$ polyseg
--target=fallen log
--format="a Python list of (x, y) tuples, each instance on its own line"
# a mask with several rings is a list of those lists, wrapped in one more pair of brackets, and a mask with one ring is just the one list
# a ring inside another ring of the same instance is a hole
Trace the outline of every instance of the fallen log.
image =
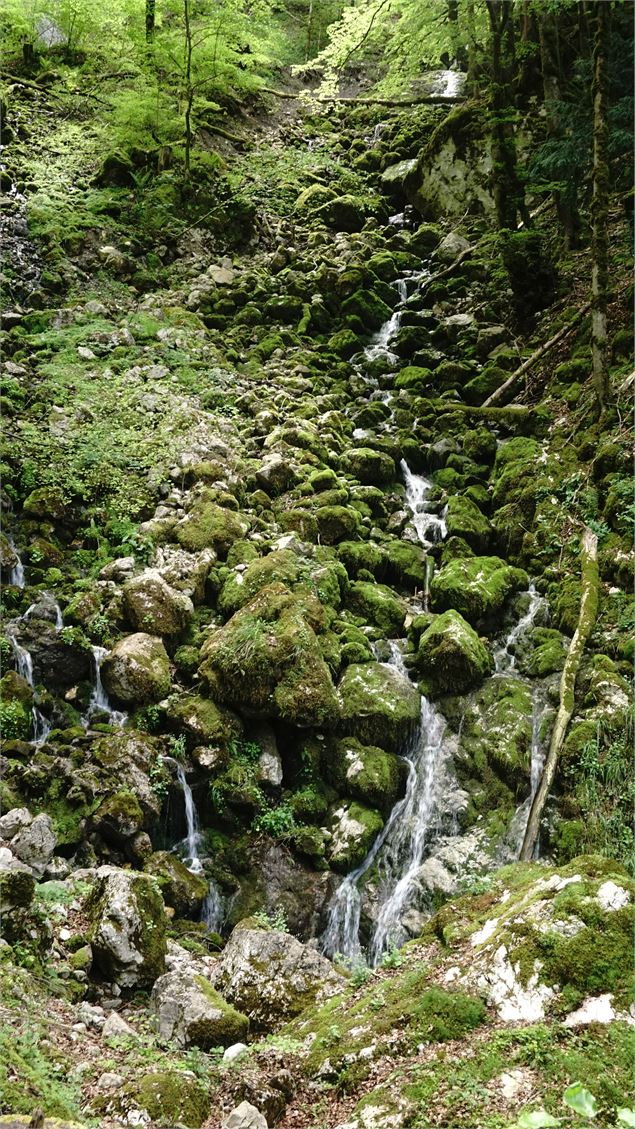
[(508, 379), (485, 400), (483, 406), (488, 407), (494, 404), (511, 388), (517, 383), (533, 365), (538, 360), (573, 331), (591, 309), (591, 303), (589, 302), (579, 309), (571, 321), (559, 330), (555, 335), (536, 350), (512, 373)]
[(597, 614), (599, 579), (597, 552), (597, 537), (588, 527), (584, 527), (581, 542), (581, 578), (582, 590), (578, 623), (567, 656), (561, 678), (559, 706), (541, 779), (531, 805), (526, 829), (520, 853), (520, 861), (531, 861), (538, 836), (541, 816), (554, 779), (559, 757), (573, 711), (575, 684), (582, 655), (588, 638), (593, 628)]

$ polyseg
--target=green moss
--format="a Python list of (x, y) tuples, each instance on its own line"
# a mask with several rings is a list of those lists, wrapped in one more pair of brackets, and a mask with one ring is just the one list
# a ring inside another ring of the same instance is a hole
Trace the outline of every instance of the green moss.
[(144, 870), (156, 879), (159, 888), (165, 904), (173, 908), (177, 917), (183, 917), (198, 920), (202, 904), (208, 892), (208, 883), (201, 875), (193, 874), (172, 852), (162, 851), (153, 853), (145, 862)]
[(331, 814), (330, 828), (332, 836), (327, 845), (327, 853), (330, 864), (336, 870), (346, 873), (361, 864), (384, 825), (381, 814), (376, 810), (356, 801), (335, 806)]
[(449, 610), (435, 618), (420, 638), (416, 657), (417, 669), (431, 682), (438, 691), (456, 694), (462, 693), (478, 684), (493, 670), (493, 658), (476, 633), (459, 613), (453, 610)]
[(341, 727), (344, 734), (356, 737), (363, 743), (374, 743), (392, 752), (400, 751), (418, 723), (420, 715), (420, 696), (408, 680), (389, 667), (376, 662), (350, 665), (342, 676), (338, 689), (341, 702)]
[(325, 755), (325, 764), (327, 776), (336, 789), (380, 811), (387, 817), (405, 783), (405, 765), (402, 759), (375, 746), (364, 746), (353, 737), (338, 741)]
[(119, 790), (102, 801), (92, 817), (93, 827), (108, 841), (120, 845), (124, 843), (141, 829), (144, 824), (144, 815), (136, 795), (128, 790)]
[(126, 1086), (126, 1096), (130, 1098), (156, 1122), (178, 1123), (197, 1129), (202, 1125), (208, 1114), (210, 1098), (208, 1088), (190, 1072), (172, 1071), (157, 1071), (145, 1075)]
[(371, 332), (380, 328), (391, 316), (391, 308), (375, 294), (368, 290), (361, 289), (342, 302), (341, 313), (348, 326), (355, 332), (360, 322), (366, 332)]
[(441, 611), (451, 608), (461, 613), (470, 623), (475, 624), (500, 611), (509, 596), (528, 587), (529, 581), (527, 575), (523, 570), (511, 567), (498, 557), (475, 557), (453, 559), (438, 573), (434, 576), (431, 585), (432, 610)]
[(402, 637), (407, 611), (405, 603), (386, 586), (379, 584), (357, 582), (352, 584), (347, 600), (347, 607), (365, 622), (373, 624), (381, 633), (382, 637)]
[(445, 516), (448, 536), (462, 537), (475, 552), (484, 552), (488, 547), (491, 531), (489, 522), (474, 502), (466, 496), (454, 495), (449, 499)]
[(316, 509), (315, 514), (321, 543), (327, 545), (333, 545), (342, 540), (347, 540), (357, 533), (359, 525), (359, 516), (353, 507), (338, 505), (322, 506)]
[(242, 539), (249, 528), (250, 523), (245, 517), (217, 504), (213, 497), (205, 491), (196, 502), (184, 521), (178, 525), (175, 532), (178, 541), (187, 551), (196, 552), (208, 547), (213, 547), (221, 559), (225, 558), (235, 540)]
[(184, 694), (179, 696), (172, 696), (169, 701), (167, 715), (172, 724), (187, 735), (189, 742), (192, 746), (207, 744), (225, 746), (233, 739), (240, 735), (242, 730), (240, 721), (233, 713), (212, 701), (197, 694)]

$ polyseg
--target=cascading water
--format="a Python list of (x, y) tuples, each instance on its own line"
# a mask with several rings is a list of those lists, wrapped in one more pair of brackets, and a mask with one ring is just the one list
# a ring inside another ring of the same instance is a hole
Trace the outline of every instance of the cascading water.
[[(184, 843), (186, 849), (185, 864), (192, 874), (200, 875), (204, 873), (203, 865), (199, 852), (201, 838), (197, 812), (191, 787), (188, 783), (183, 766), (171, 758), (164, 759), (175, 765), (177, 779), (183, 792), (186, 823), (186, 835)], [(201, 920), (210, 931), (218, 932), (222, 926), (225, 914), (224, 900), (216, 884), (210, 879), (207, 894), (201, 910)]]
[(112, 707), (102, 682), (101, 675), (101, 665), (108, 652), (106, 648), (93, 645), (92, 649), (94, 664), (94, 686), (86, 713), (82, 721), (87, 729), (92, 717), (97, 713), (107, 714), (109, 723), (117, 727), (122, 727), (128, 718), (125, 712), (116, 710)]
[[(19, 675), (26, 680), (30, 687), (34, 688), (33, 662), (30, 652), (19, 644), (14, 634), (7, 632), (16, 664), (16, 670)], [(51, 730), (51, 725), (38, 708), (34, 704), (31, 709), (32, 725), (32, 732), (31, 743), (38, 747), (45, 743)]]
[[(331, 900), (327, 924), (322, 940), (323, 949), (328, 956), (338, 953), (350, 960), (358, 960), (363, 956), (359, 936), (362, 902), (359, 884), (361, 880), (377, 860), (379, 909), (367, 956), (371, 964), (376, 964), (389, 945), (403, 941), (407, 935), (401, 923), (411, 895), (414, 881), (430, 839), (430, 834), (438, 808), (436, 778), (445, 729), (445, 720), (426, 698), (422, 696), (420, 722), (410, 746), (402, 753), (409, 767), (405, 795), (394, 807), (388, 820), (362, 864), (344, 878)], [(435, 528), (434, 540), (439, 540), (445, 533), (444, 521), (425, 512), (426, 499), (432, 484), (412, 473), (404, 461), (402, 467), (406, 484), (406, 498), (419, 539), (425, 548), (435, 541), (427, 541), (429, 530)], [(400, 644), (389, 640), (391, 656), (390, 664), (407, 676)]]
[[(543, 723), (549, 708), (548, 698), (542, 686), (531, 682), (532, 706), (531, 755), (530, 766), (530, 794), (517, 810), (512, 820), (506, 841), (506, 851), (513, 858), (517, 858), (521, 849), (530, 809), (540, 781), (546, 751), (543, 733)], [(525, 613), (512, 628), (500, 647), (494, 652), (495, 670), (496, 674), (514, 678), (518, 681), (528, 683), (516, 671), (516, 645), (525, 634), (534, 627), (539, 617), (545, 614), (546, 602), (532, 582), (528, 590), (529, 602)]]
[(9, 575), (9, 584), (20, 589), (24, 589), (25, 585), (25, 572), (23, 563), (16, 549), (12, 538), (8, 538), (11, 550), (15, 553), (16, 559), (16, 563), (11, 569)]

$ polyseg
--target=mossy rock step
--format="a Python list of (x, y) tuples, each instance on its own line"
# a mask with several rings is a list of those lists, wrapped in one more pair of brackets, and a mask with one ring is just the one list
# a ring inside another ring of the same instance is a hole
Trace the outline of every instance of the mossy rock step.
[(376, 662), (353, 664), (346, 669), (337, 688), (341, 706), (341, 717), (340, 726), (343, 734), (355, 737), (363, 743), (376, 744), (388, 751), (400, 752), (416, 730), (420, 719), (421, 701), (419, 693), (406, 676), (399, 672), (395, 667)]
[(309, 594), (299, 597), (292, 594), (279, 582), (265, 587), (221, 629), (212, 633), (202, 648), (202, 663), (198, 671), (211, 699), (238, 707), (244, 715), (256, 718), (279, 718), (298, 726), (333, 726), (339, 715), (338, 700), (316, 634), (324, 625), (324, 611), (318, 600)]
[(384, 822), (379, 812), (356, 801), (336, 805), (331, 811), (329, 821), (330, 838), (327, 845), (327, 856), (332, 867), (345, 874), (361, 864), (383, 827)]
[(454, 694), (464, 693), (480, 683), (494, 668), (493, 657), (468, 622), (456, 610), (450, 609), (436, 617), (420, 638), (416, 658), (417, 668), (438, 692)]
[(346, 603), (347, 608), (366, 623), (373, 624), (380, 632), (382, 637), (397, 638), (402, 636), (407, 613), (407, 606), (390, 588), (380, 584), (357, 581), (352, 584)]
[(498, 557), (455, 558), (434, 576), (431, 585), (431, 604), (434, 611), (441, 612), (450, 609), (457, 611), (474, 626), (499, 612), (509, 596), (529, 587), (529, 578), (524, 570), (510, 566)]
[(337, 790), (378, 810), (385, 816), (389, 814), (397, 798), (404, 792), (408, 769), (403, 759), (376, 746), (366, 746), (354, 738), (349, 737), (337, 742), (324, 753), (326, 777)]

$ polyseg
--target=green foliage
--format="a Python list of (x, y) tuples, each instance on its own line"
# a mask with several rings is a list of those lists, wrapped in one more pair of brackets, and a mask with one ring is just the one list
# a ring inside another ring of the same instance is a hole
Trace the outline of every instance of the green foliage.
[(29, 734), (30, 722), (24, 707), (18, 700), (0, 702), (0, 733), (5, 740), (16, 739), (27, 739)]
[(35, 1105), (41, 1106), (46, 1116), (79, 1119), (80, 1113), (80, 1093), (77, 1084), (66, 1080), (68, 1075), (67, 1064), (63, 1057), (53, 1050), (50, 1042), (45, 1042), (41, 1028), (33, 1023), (17, 1034), (12, 1027), (0, 1026), (0, 1092), (2, 1096), (2, 1108), (8, 1109), (17, 1114), (31, 1114)]
[(288, 932), (288, 922), (283, 908), (279, 906), (272, 911), (258, 910), (252, 916), (254, 922), (261, 928), (270, 929), (282, 932)]
[(394, 941), (391, 941), (387, 950), (383, 953), (381, 961), (381, 967), (384, 968), (395, 969), (401, 967), (403, 963), (403, 956)]
[(289, 801), (285, 800), (281, 804), (260, 813), (253, 822), (252, 826), (255, 831), (271, 835), (277, 838), (283, 838), (290, 834), (296, 826), (294, 814)]
[(597, 1102), (594, 1096), (578, 1081), (569, 1086), (565, 1091), (563, 1095), (564, 1102), (575, 1112), (588, 1119), (595, 1118), (597, 1114)]
[(597, 720), (596, 736), (583, 745), (578, 762), (567, 767), (566, 772), (572, 786), (579, 813), (576, 838), (569, 848), (573, 855), (594, 853), (618, 860), (632, 872), (633, 866), (633, 845), (632, 812), (635, 799), (635, 785), (632, 772), (633, 717), (630, 713), (623, 727)]

